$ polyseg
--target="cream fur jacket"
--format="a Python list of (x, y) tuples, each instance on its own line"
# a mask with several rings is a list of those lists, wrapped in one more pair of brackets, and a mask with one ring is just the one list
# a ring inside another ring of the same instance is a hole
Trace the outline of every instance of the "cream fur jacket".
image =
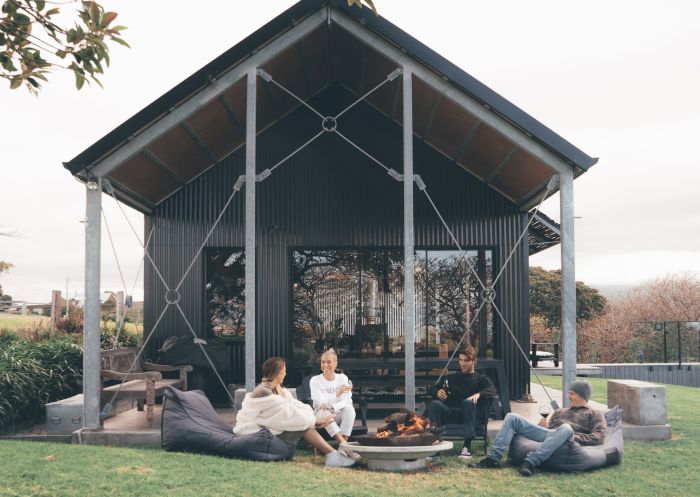
[(248, 434), (256, 432), (265, 427), (274, 435), (289, 431), (304, 431), (315, 426), (315, 416), (311, 407), (293, 398), (286, 389), (279, 387), (280, 394), (254, 398), (250, 392), (246, 394), (243, 401), (241, 410), (237, 413), (235, 426), (233, 432), (240, 435)]

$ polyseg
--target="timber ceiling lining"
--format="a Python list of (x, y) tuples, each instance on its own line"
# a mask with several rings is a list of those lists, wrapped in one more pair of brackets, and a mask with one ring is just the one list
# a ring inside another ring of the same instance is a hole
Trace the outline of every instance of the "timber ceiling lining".
[[(365, 48), (365, 55), (363, 73), (363, 92), (367, 92), (386, 80), (387, 76), (398, 68), (397, 64), (370, 47)], [(401, 78), (395, 78), (393, 81), (385, 83), (368, 98), (369, 101), (387, 115), (391, 116), (393, 112), (394, 100), (397, 90), (397, 85), (401, 85)]]
[(434, 118), (430, 132), (427, 137), (427, 141), (437, 148), (441, 150), (451, 158), (455, 158), (463, 146), (473, 125), (476, 123), (477, 119), (473, 116), (464, 110), (453, 101), (447, 98), (442, 98), (438, 111)]
[[(225, 90), (221, 96), (209, 102), (186, 120), (184, 124), (174, 128), (148, 146), (152, 158), (140, 154), (127, 162), (114, 173), (114, 179), (154, 204), (183, 186), (163, 168), (163, 164), (187, 183), (213, 164), (213, 160), (220, 160), (245, 143), (246, 105), (246, 80), (245, 76)], [(521, 150), (516, 151), (502, 169), (497, 169), (514, 149), (514, 144), (494, 129), (484, 124), (477, 127), (477, 118), (423, 80), (413, 76), (413, 131), (416, 137), (424, 141), (472, 173), (515, 202), (524, 200), (525, 196), (554, 173), (549, 167)], [(333, 25), (320, 27), (293, 46), (276, 55), (261, 67), (277, 82), (302, 99), (308, 100), (336, 82), (359, 97), (383, 82), (391, 72), (397, 69), (396, 63), (338, 26)], [(299, 101), (273, 83), (257, 78), (257, 131), (261, 131), (300, 105)], [(383, 85), (367, 98), (367, 103), (400, 124), (403, 118), (402, 90), (403, 82), (400, 76)], [(204, 148), (193, 135), (203, 142)]]
[(154, 204), (156, 204), (179, 188), (179, 183), (169, 174), (143, 154), (137, 154), (111, 173), (109, 176), (129, 189)]
[(513, 146), (508, 140), (489, 126), (482, 124), (477, 131), (459, 162), (485, 181), (489, 175), (508, 154), (512, 150)]
[(330, 81), (329, 52), (329, 48), (326, 41), (327, 34), (327, 28), (323, 27), (316, 30), (299, 43), (300, 59), (307, 83), (311, 91), (311, 95), (315, 95), (328, 85)]
[(336, 77), (340, 83), (356, 94), (360, 95), (363, 84), (363, 80), (361, 68), (363, 55), (362, 54), (364, 45), (344, 30), (340, 29), (333, 29), (336, 36), (336, 54)]
[(493, 186), (497, 188), (510, 197), (519, 201), (525, 195), (539, 184), (550, 178), (555, 172), (547, 166), (519, 149), (509, 162), (493, 180)]
[(271, 93), (266, 91), (265, 86), (269, 84), (261, 78), (257, 78), (256, 118), (256, 128), (258, 133), (267, 127), (275, 120), (277, 115), (275, 109), (275, 105), (272, 99)]
[(177, 126), (171, 130), (165, 135), (152, 143), (149, 148), (153, 154), (157, 157), (174, 172), (184, 180), (189, 181), (195, 177), (212, 164), (212, 161), (205, 151), (183, 127)]
[(435, 100), (439, 97), (439, 93), (433, 88), (419, 78), (413, 77), (413, 132), (420, 137), (423, 138)]
[(203, 140), (207, 146), (212, 152), (218, 161), (227, 155), (244, 141), (245, 137), (230, 117), (224, 105), (220, 100), (216, 99), (201, 110), (193, 115), (187, 122), (191, 127)]
[[(262, 69), (269, 73), (274, 80), (298, 97), (304, 99), (310, 98), (311, 94), (310, 89), (306, 86), (298, 49), (296, 45), (286, 50), (264, 65)], [(273, 83), (269, 83), (269, 88), (274, 97), (275, 103), (280, 115), (284, 114), (297, 105), (298, 101), (293, 97)]]

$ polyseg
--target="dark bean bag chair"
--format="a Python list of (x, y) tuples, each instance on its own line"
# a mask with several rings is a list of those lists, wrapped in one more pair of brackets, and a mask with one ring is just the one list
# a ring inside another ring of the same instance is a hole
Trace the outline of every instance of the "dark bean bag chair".
[(165, 450), (172, 451), (193, 452), (260, 461), (274, 461), (291, 459), (294, 454), (294, 448), (265, 429), (246, 435), (234, 435), (231, 426), (218, 415), (203, 392), (198, 390), (184, 392), (169, 387), (164, 394), (161, 427), (161, 445)]
[[(542, 469), (563, 472), (580, 472), (608, 466), (616, 465), (621, 463), (623, 454), (622, 409), (616, 406), (604, 412), (607, 424), (606, 439), (602, 445), (592, 446), (582, 446), (576, 442), (567, 442), (554, 452), (551, 457), (542, 464)], [(542, 444), (517, 435), (512, 440), (509, 451), (509, 463), (516, 465), (521, 464), (529, 452), (534, 451)]]

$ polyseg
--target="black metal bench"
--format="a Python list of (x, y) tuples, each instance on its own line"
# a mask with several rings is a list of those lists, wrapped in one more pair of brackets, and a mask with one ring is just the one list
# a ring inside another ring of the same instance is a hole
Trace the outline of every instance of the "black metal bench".
[[(404, 359), (388, 358), (364, 359), (352, 359), (342, 358), (339, 362), (339, 368), (352, 379), (354, 396), (362, 399), (368, 405), (368, 409), (377, 404), (405, 404), (405, 395), (388, 392), (385, 388), (405, 385), (405, 375), (400, 373), (405, 369)], [(435, 383), (446, 363), (446, 359), (434, 358), (416, 358), (415, 363), (416, 374), (415, 381), (417, 391), (416, 398), (417, 402), (424, 402), (428, 400), (427, 388)], [(509, 391), (503, 361), (495, 359), (479, 359), (476, 368), (479, 372), (488, 372), (496, 387), (501, 405), (500, 416), (503, 417), (510, 412), (510, 404)], [(387, 371), (387, 374), (372, 374), (367, 371)]]
[[(559, 355), (559, 343), (532, 343), (531, 346), (530, 360), (533, 368), (538, 367), (539, 361), (548, 360), (552, 360), (554, 364), (554, 367), (558, 367), (560, 358)], [(547, 350), (541, 350), (544, 348), (551, 349), (551, 352)]]

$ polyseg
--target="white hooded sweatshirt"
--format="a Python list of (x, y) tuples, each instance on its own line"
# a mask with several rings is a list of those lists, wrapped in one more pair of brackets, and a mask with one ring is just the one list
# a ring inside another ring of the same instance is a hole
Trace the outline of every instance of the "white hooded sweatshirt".
[(293, 398), (287, 390), (280, 386), (278, 390), (279, 394), (272, 394), (256, 397), (251, 393), (247, 393), (244, 398), (241, 410), (237, 413), (235, 426), (233, 430), (234, 434), (244, 435), (257, 432), (262, 428), (267, 428), (272, 434), (277, 435), (283, 432), (294, 431), (304, 431), (315, 426), (316, 419), (311, 407)]

